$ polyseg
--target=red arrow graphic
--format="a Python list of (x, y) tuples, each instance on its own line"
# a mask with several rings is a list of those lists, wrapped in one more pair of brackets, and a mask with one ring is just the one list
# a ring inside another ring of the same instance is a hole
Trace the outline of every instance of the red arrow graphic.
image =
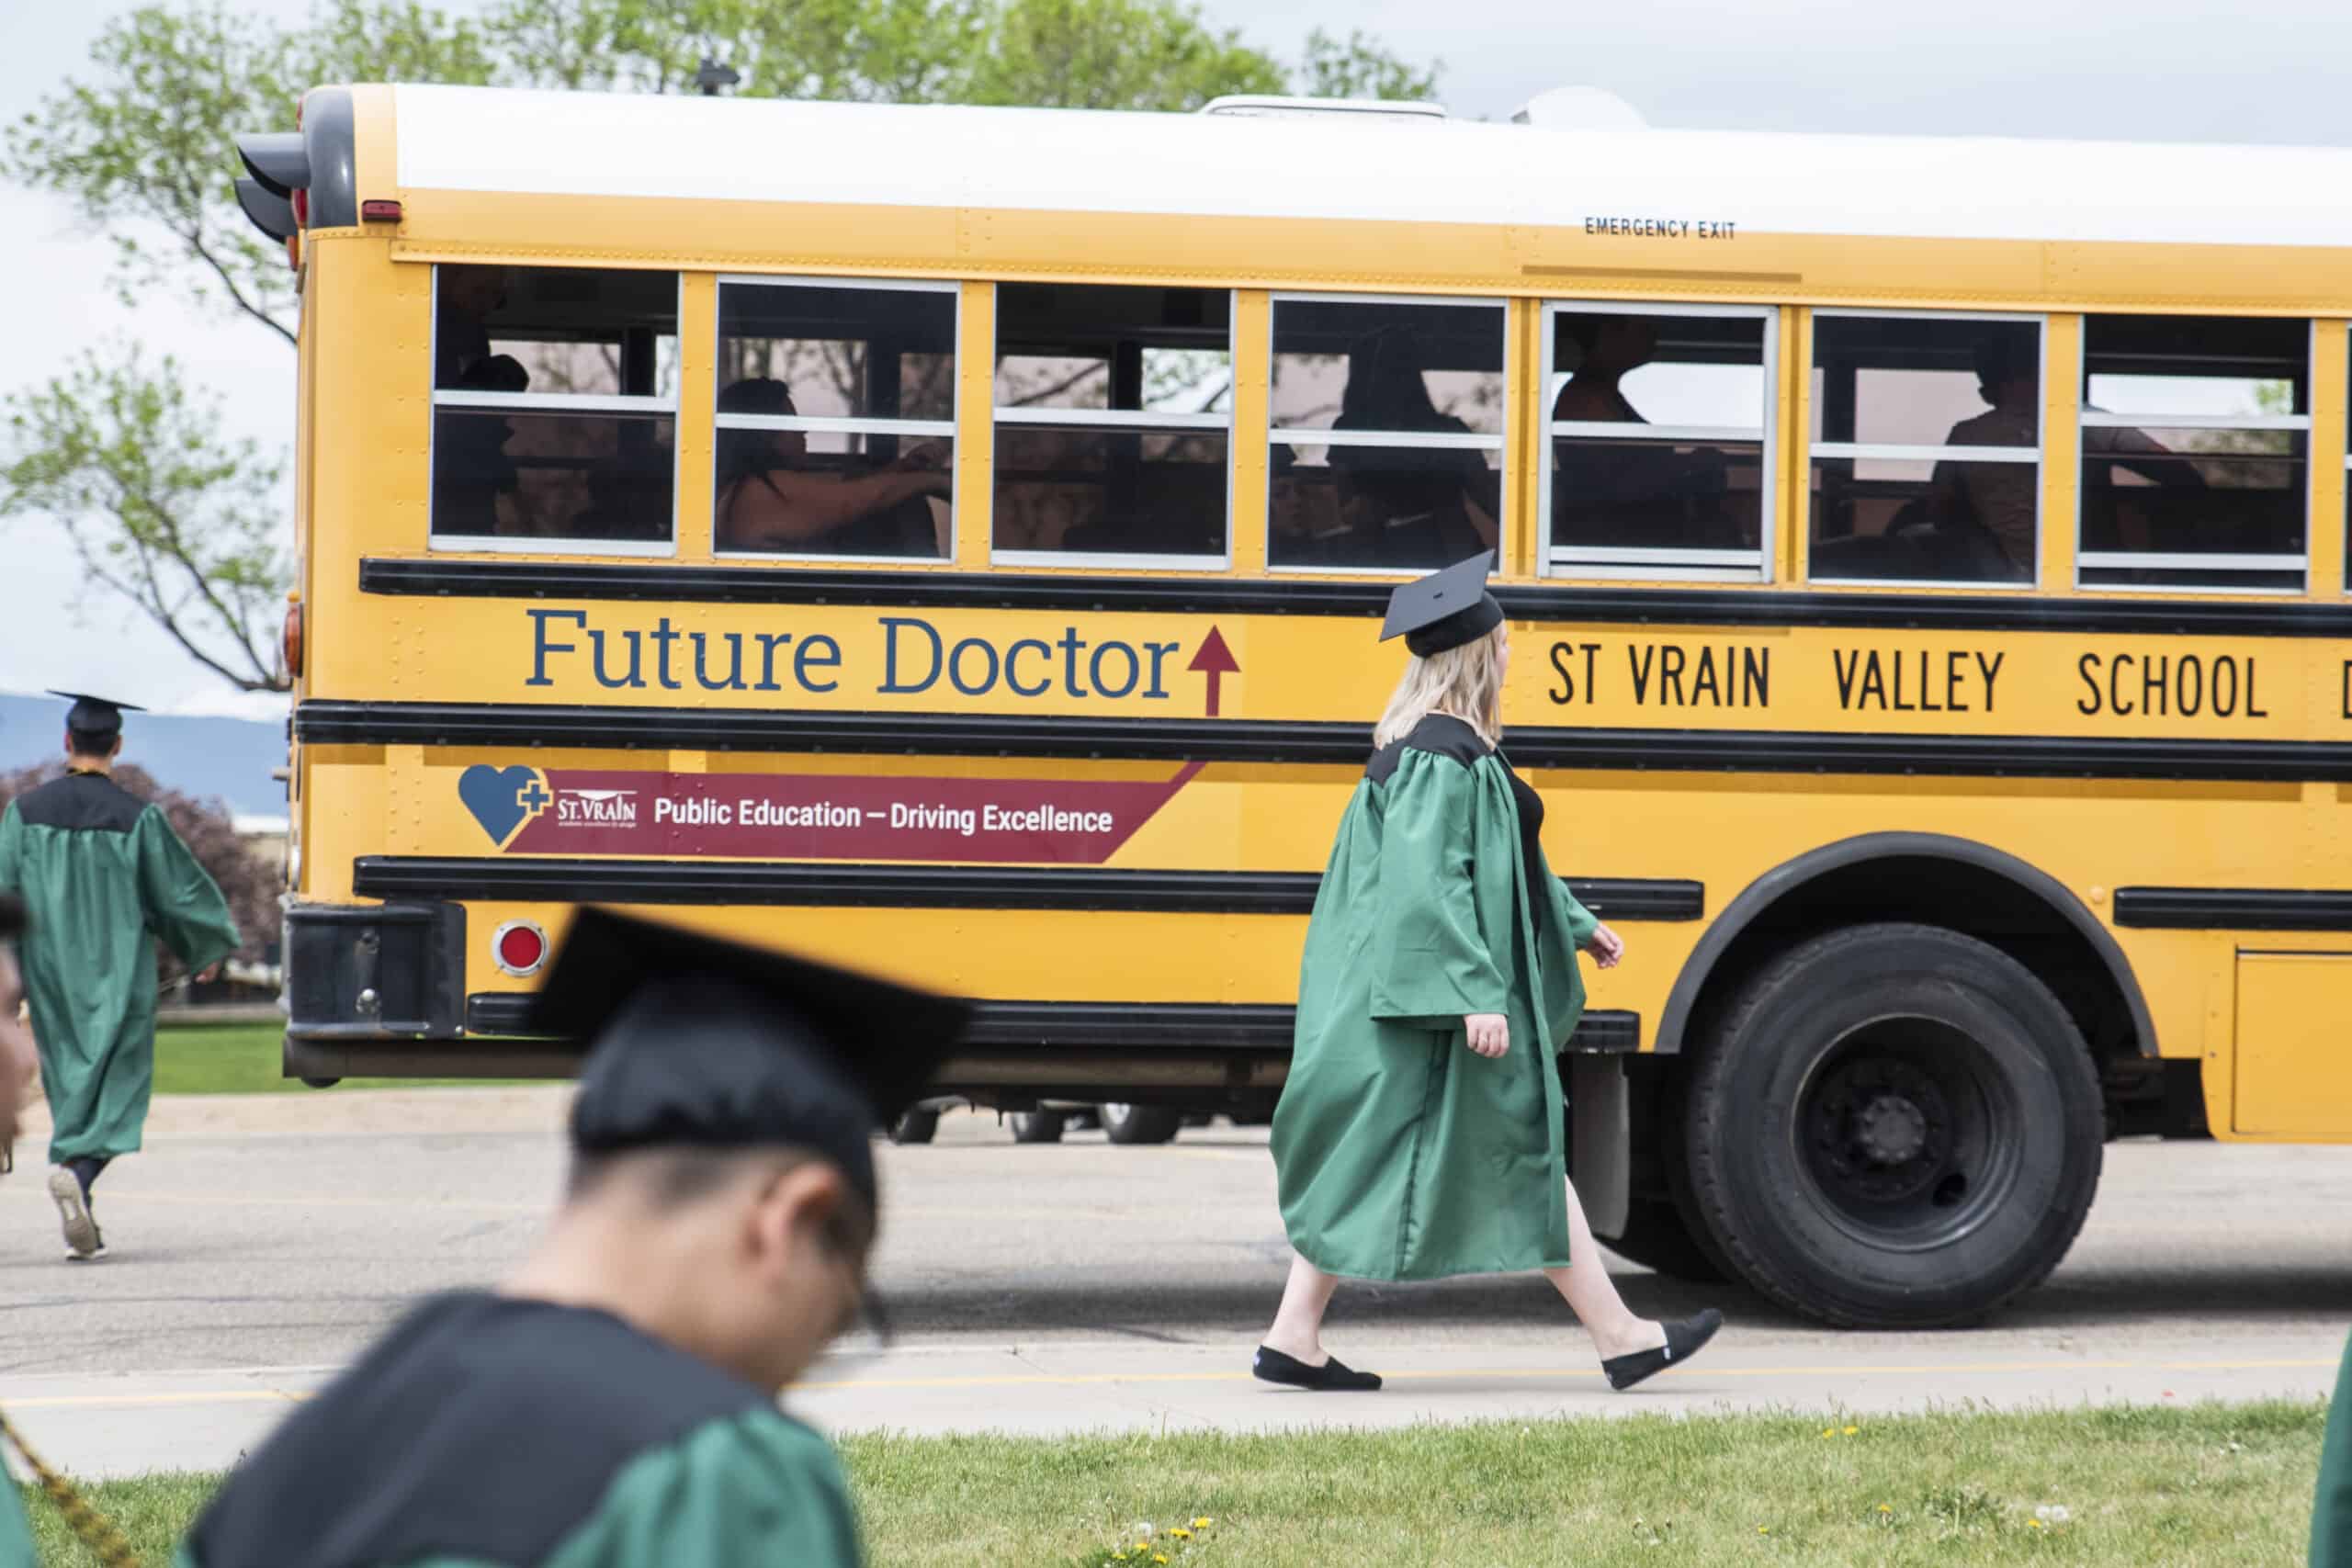
[(1205, 672), (1207, 680), (1205, 714), (1208, 717), (1219, 715), (1221, 679), (1226, 673), (1238, 673), (1239, 666), (1217, 627), (1213, 625), (1200, 648), (1187, 666), (1188, 670)]

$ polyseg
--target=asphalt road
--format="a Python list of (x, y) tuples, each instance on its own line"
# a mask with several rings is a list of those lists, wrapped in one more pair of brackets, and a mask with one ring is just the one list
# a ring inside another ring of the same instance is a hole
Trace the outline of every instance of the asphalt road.
[[(1760, 1405), (1865, 1411), (1981, 1401), (2001, 1404), (2318, 1394), (2331, 1386), (2352, 1313), (2352, 1149), (2110, 1145), (2101, 1196), (2083, 1236), (2052, 1281), (1984, 1329), (1913, 1335), (1847, 1334), (1816, 1329), (1734, 1289), (1690, 1287), (1622, 1265), (1627, 1298), (1654, 1316), (1719, 1303), (1731, 1325), (1705, 1359), (1632, 1396), (1607, 1392), (1582, 1336), (1537, 1277), (1341, 1290), (1328, 1333), (1340, 1355), (1391, 1377), (1380, 1395), (1319, 1399), (1263, 1389), (1246, 1377), (1249, 1352), (1273, 1307), (1287, 1258), (1261, 1130), (1193, 1129), (1166, 1148), (1119, 1148), (1082, 1133), (1056, 1146), (1016, 1146), (989, 1115), (949, 1118), (934, 1145), (883, 1151), (887, 1214), (876, 1271), (899, 1332), (890, 1348), (851, 1342), (816, 1369), (790, 1403), (822, 1424), (921, 1430), (1281, 1426)], [(96, 1265), (68, 1265), (36, 1168), (0, 1181), (0, 1402), (56, 1460), (88, 1473), (225, 1464), (420, 1292), (492, 1280), (526, 1248), (560, 1179), (562, 1089), (319, 1094), (159, 1102), (146, 1152), (110, 1169), (98, 1191), (112, 1255)]]

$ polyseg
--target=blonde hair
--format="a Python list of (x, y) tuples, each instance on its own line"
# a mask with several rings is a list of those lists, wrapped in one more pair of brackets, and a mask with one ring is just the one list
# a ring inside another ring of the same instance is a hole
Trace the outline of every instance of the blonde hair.
[(1499, 651), (1505, 626), (1499, 626), (1470, 643), (1410, 660), (1374, 730), (1374, 747), (1385, 747), (1405, 738), (1425, 718), (1434, 714), (1447, 715), (1470, 725), (1489, 747), (1499, 746), (1502, 731), (1500, 718), (1501, 684)]

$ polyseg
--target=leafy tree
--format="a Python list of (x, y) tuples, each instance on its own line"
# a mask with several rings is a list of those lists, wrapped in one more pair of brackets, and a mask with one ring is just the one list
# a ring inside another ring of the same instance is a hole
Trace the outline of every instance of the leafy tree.
[(1352, 30), (1343, 41), (1317, 28), (1309, 33), (1303, 60), (1293, 74), (1296, 90), (1306, 96), (1331, 98), (1370, 98), (1397, 101), (1420, 101), (1433, 98), (1443, 66), (1441, 60), (1422, 68), (1391, 55), (1361, 30)]
[[(318, 83), (423, 81), (663, 93), (694, 91), (700, 61), (719, 59), (740, 75), (736, 94), (894, 103), (947, 102), (1182, 111), (1221, 94), (1290, 91), (1323, 96), (1427, 97), (1437, 72), (1393, 57), (1363, 34), (1309, 36), (1302, 59), (1289, 65), (1207, 22), (1184, 0), (495, 0), (478, 21), (453, 16), (423, 0), (326, 0), (310, 26), (289, 29), (239, 12), (230, 0), (157, 0), (108, 21), (92, 49), (88, 76), (69, 81), (0, 138), (0, 175), (59, 197), (114, 243), (117, 287), (126, 302), (187, 304), (244, 321), (291, 349), (298, 304), (283, 254), (247, 225), (233, 198), (232, 132), (289, 126), (299, 93)], [(207, 667), (245, 689), (284, 688), (261, 612), (283, 586), (288, 558), (266, 503), (285, 468), (283, 457), (221, 432), (216, 401), (188, 385), (175, 363), (110, 351), (0, 400), (8, 445), (0, 448), (0, 515), (50, 515), (69, 533), (96, 588), (129, 597)]]
[(1184, 110), (1223, 93), (1277, 93), (1285, 86), (1285, 73), (1272, 59), (1243, 43), (1237, 31), (1212, 32), (1194, 11), (1156, 0), (1007, 0), (996, 9), (989, 49), (975, 58), (961, 100), (976, 103), (1101, 109)]
[[(133, 795), (159, 806), (173, 828), (221, 889), (238, 928), (242, 944), (233, 958), (260, 961), (278, 941), (278, 896), (283, 880), (278, 869), (239, 835), (225, 802), (197, 798), (168, 788), (136, 765), (122, 762), (113, 769), (113, 779)], [(0, 809), (11, 799), (62, 774), (65, 765), (61, 760), (0, 773)], [(186, 973), (175, 957), (157, 944), (162, 978), (167, 984), (176, 983)]]
[(17, 457), (0, 469), (0, 515), (35, 512), (53, 518), (72, 541), (89, 584), (128, 600), (171, 636), (191, 658), (243, 690), (273, 690), (286, 686), (274, 614), (288, 574), (275, 496), (280, 465), (251, 439), (231, 439), (220, 429), (219, 399), (188, 389), (175, 362), (166, 357), (151, 369), (135, 344), (89, 351), (65, 374), (7, 400), (7, 431)]

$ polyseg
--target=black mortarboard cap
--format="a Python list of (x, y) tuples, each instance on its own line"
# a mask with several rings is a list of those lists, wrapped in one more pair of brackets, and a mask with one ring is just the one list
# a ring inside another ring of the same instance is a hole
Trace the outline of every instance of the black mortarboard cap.
[(80, 733), (100, 735), (118, 734), (121, 728), (121, 714), (125, 711), (146, 711), (139, 705), (84, 694), (51, 690), (48, 694), (68, 700), (73, 704), (67, 717), (68, 728)]
[(587, 1155), (665, 1146), (799, 1146), (832, 1160), (870, 1203), (876, 1193), (869, 1135), (917, 1100), (969, 1014), (966, 1003), (770, 949), (755, 947), (590, 907), (577, 915), (535, 1003), (532, 1027), (551, 1035), (583, 1040), (590, 1048), (571, 1119), (572, 1145)]
[(1469, 643), (1487, 634), (1505, 618), (1501, 606), (1484, 588), (1495, 555), (1490, 550), (1394, 590), (1380, 640), (1405, 636), (1409, 651), (1420, 658)]

